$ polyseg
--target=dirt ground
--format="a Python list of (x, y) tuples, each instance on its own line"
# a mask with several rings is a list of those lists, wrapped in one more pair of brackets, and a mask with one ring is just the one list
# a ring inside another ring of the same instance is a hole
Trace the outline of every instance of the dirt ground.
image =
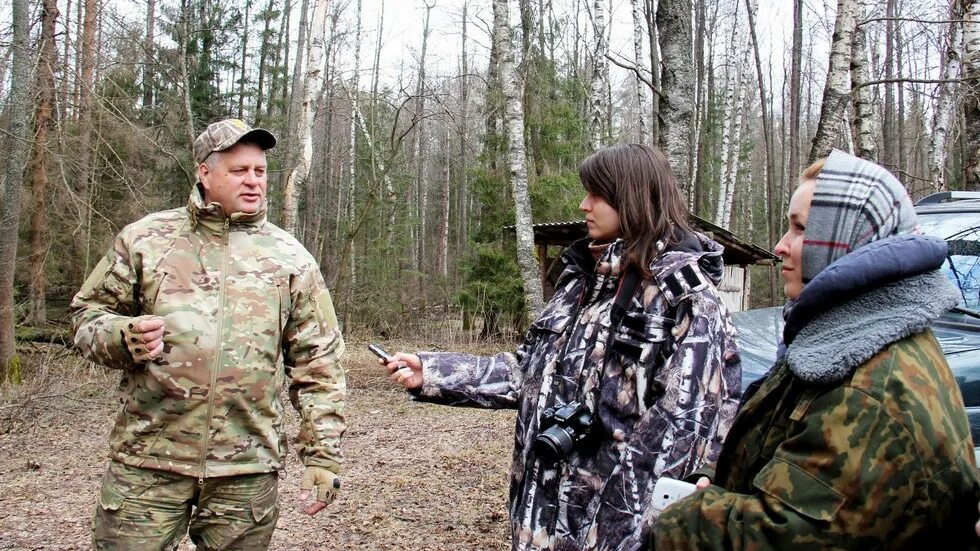
[[(506, 500), (514, 412), (442, 407), (408, 401), (405, 393), (391, 385), (362, 342), (349, 342), (344, 364), (348, 372), (348, 428), (343, 444), (346, 460), (341, 496), (326, 510), (311, 519), (295, 510), (301, 467), (292, 451), (280, 487), (281, 513), (271, 550), (509, 550)], [(28, 358), (27, 385), (0, 390), (0, 550), (73, 550), (90, 548), (89, 528), (101, 479), (107, 460), (107, 436), (116, 411), (115, 384), (119, 374), (97, 368), (65, 352), (39, 347)], [(296, 435), (296, 417), (289, 407), (289, 437)], [(402, 343), (389, 348), (415, 350), (419, 344)], [(182, 551), (195, 548), (185, 539)]]

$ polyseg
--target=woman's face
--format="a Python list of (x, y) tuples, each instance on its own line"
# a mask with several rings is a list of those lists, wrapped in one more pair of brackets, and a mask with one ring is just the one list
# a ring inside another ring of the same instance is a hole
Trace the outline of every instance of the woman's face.
[(585, 213), (589, 236), (594, 240), (600, 242), (611, 241), (621, 236), (619, 213), (603, 198), (589, 192), (578, 206)]
[(774, 251), (782, 260), (781, 276), (784, 280), (784, 291), (787, 298), (796, 300), (804, 287), (802, 276), (802, 251), (807, 220), (816, 183), (816, 180), (806, 180), (798, 187), (790, 200), (788, 216), (789, 222), (789, 228), (776, 245)]

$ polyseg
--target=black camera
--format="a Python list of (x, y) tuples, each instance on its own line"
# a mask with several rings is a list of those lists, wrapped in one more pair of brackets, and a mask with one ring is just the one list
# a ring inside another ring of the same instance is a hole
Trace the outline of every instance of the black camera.
[(560, 406), (553, 406), (547, 409), (542, 413), (541, 424), (542, 431), (534, 440), (534, 450), (538, 456), (550, 462), (555, 462), (565, 459), (572, 451), (575, 445), (587, 438), (591, 434), (593, 419), (591, 412), (587, 406), (578, 402), (573, 402)]

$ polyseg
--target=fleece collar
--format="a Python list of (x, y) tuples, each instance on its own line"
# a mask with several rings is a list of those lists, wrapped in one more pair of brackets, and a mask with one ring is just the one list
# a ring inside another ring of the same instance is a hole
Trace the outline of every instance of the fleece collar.
[(873, 242), (835, 261), (805, 286), (797, 301), (788, 303), (785, 312), (784, 344), (779, 352), (795, 375), (807, 382), (825, 384), (838, 382), (887, 345), (929, 327), (942, 313), (956, 305), (959, 296), (955, 288), (938, 269), (945, 258), (948, 249), (944, 240), (920, 235), (899, 235)]
[(824, 312), (801, 329), (793, 343), (787, 347), (785, 357), (789, 367), (796, 376), (809, 383), (824, 384), (837, 383), (850, 375), (854, 369), (868, 360), (889, 344), (926, 329), (943, 313), (957, 304), (958, 295), (952, 283), (939, 271), (932, 270), (870, 291)]

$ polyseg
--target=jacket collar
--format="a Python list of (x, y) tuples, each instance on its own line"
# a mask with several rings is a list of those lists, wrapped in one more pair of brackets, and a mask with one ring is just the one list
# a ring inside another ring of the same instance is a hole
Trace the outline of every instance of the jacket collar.
[(784, 312), (786, 324), (778, 356), (785, 359), (795, 375), (809, 383), (832, 384), (846, 378), (858, 366), (889, 344), (928, 328), (937, 317), (956, 304), (958, 296), (952, 284), (937, 269), (945, 258), (947, 247), (942, 239), (913, 235), (900, 235), (876, 241), (838, 259), (806, 284), (798, 300), (789, 302)]
[(893, 282), (936, 269), (941, 265), (947, 254), (947, 245), (942, 239), (928, 236), (905, 234), (882, 239), (864, 246), (836, 260), (807, 283), (797, 300), (787, 302), (784, 312), (786, 322), (782, 339), (787, 345), (791, 344), (799, 331), (813, 319), (829, 309), (832, 305), (840, 304), (860, 295)]
[(215, 201), (205, 205), (203, 190), (198, 182), (192, 188), (187, 207), (192, 226), (195, 230), (199, 228), (206, 232), (221, 235), (226, 224), (239, 228), (252, 227), (256, 228), (260, 227), (265, 223), (268, 203), (264, 202), (261, 208), (256, 213), (248, 213), (240, 212), (226, 215), (221, 205)]

